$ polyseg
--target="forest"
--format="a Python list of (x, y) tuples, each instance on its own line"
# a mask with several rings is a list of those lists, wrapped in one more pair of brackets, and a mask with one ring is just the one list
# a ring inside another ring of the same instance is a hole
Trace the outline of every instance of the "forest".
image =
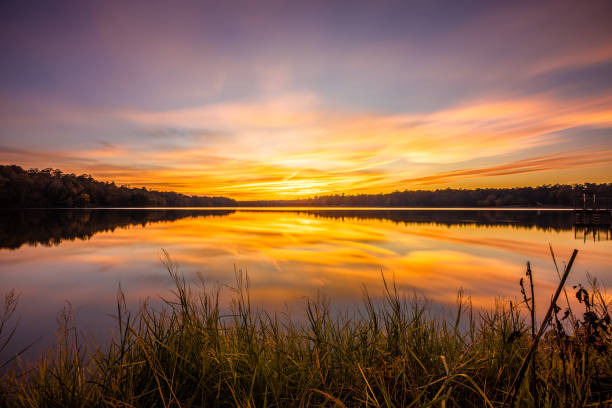
[(76, 207), (191, 207), (236, 206), (235, 200), (223, 197), (191, 196), (174, 192), (163, 192), (151, 190), (144, 188), (132, 188), (125, 186), (118, 186), (113, 182), (104, 182), (95, 180), (89, 175), (66, 174), (59, 170), (50, 168), (41, 170), (35, 169), (25, 170), (17, 165), (0, 165), (0, 208), (53, 208)]
[(365, 207), (555, 207), (562, 208), (577, 205), (581, 207), (584, 193), (589, 197), (596, 195), (604, 206), (612, 206), (612, 183), (595, 184), (589, 183), (581, 185), (546, 185), (534, 187), (461, 189), (421, 190), (407, 190), (381, 194), (369, 194), (349, 195), (341, 194), (317, 196), (312, 198), (289, 200), (275, 200), (239, 202), (241, 206), (303, 206), (307, 207), (330, 206)]
[(546, 185), (535, 187), (461, 189), (422, 190), (406, 190), (387, 193), (350, 195), (346, 194), (324, 195), (300, 199), (286, 200), (239, 201), (224, 197), (192, 196), (174, 192), (163, 192), (142, 188), (133, 188), (126, 186), (118, 186), (113, 182), (104, 182), (95, 180), (89, 175), (66, 174), (56, 169), (34, 169), (26, 170), (16, 165), (0, 165), (0, 208), (54, 208), (77, 207), (232, 207), (241, 206), (252, 207), (256, 206), (269, 207), (288, 206), (311, 207), (337, 206), (342, 207), (571, 207), (582, 204), (583, 194), (598, 196), (604, 206), (612, 206), (612, 183), (596, 184), (592, 183), (571, 185)]

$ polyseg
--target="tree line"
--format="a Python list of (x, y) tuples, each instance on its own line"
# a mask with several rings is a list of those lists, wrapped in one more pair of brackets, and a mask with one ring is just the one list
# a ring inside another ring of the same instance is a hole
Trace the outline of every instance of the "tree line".
[(417, 190), (407, 190), (381, 194), (367, 194), (349, 195), (341, 194), (317, 196), (310, 198), (290, 200), (272, 200), (241, 202), (238, 204), (247, 206), (328, 206), (367, 207), (571, 207), (575, 205), (582, 205), (583, 193), (590, 197), (594, 194), (598, 197), (612, 197), (612, 183), (596, 184), (589, 183), (582, 185), (546, 185), (535, 187), (497, 188), (482, 188), (470, 190), (465, 189)]
[(95, 180), (89, 175), (66, 174), (56, 169), (33, 169), (27, 170), (15, 165), (0, 165), (0, 208), (46, 208), (69, 207), (181, 207), (290, 206), (306, 206), (321, 207), (325, 206), (364, 207), (570, 207), (581, 204), (583, 196), (612, 197), (612, 183), (563, 185), (559, 184), (534, 187), (463, 189), (416, 190), (395, 191), (390, 193), (349, 195), (343, 194), (326, 195), (290, 200), (238, 201), (224, 197), (191, 196), (174, 192), (163, 192), (140, 188), (132, 188), (125, 186), (118, 186), (113, 182), (103, 182)]
[(144, 188), (132, 188), (125, 186), (118, 186), (113, 182), (104, 182), (95, 180), (89, 175), (66, 174), (59, 170), (47, 168), (42, 170), (34, 169), (26, 170), (16, 165), (0, 165), (0, 208), (47, 208), (70, 207), (198, 207), (235, 206), (237, 201), (223, 197), (191, 196), (174, 192), (163, 192), (151, 190)]

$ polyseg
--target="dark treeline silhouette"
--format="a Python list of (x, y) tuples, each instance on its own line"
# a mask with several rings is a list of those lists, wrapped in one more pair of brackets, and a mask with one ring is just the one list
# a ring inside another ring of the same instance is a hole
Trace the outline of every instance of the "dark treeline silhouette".
[(612, 183), (575, 185), (545, 185), (537, 187), (493, 188), (468, 190), (460, 189), (397, 191), (391, 193), (348, 195), (342, 194), (319, 196), (301, 199), (289, 200), (238, 201), (223, 197), (213, 197), (191, 196), (174, 192), (162, 192), (139, 188), (131, 188), (124, 186), (118, 186), (111, 182), (100, 182), (87, 175), (64, 174), (59, 170), (49, 169), (39, 170), (35, 169), (25, 170), (16, 165), (0, 166), (0, 208), (46, 208), (69, 207), (206, 207), (264, 206), (268, 207), (283, 206), (311, 206), (315, 207), (332, 206), (357, 207), (571, 207), (582, 202), (583, 193), (600, 197), (612, 197)]
[(582, 185), (545, 185), (537, 187), (492, 188), (468, 190), (462, 189), (447, 189), (430, 191), (424, 190), (411, 191), (407, 190), (381, 194), (371, 194), (349, 195), (341, 194), (320, 196), (312, 198), (288, 200), (239, 201), (240, 206), (314, 206), (379, 207), (559, 207), (571, 207), (582, 202), (583, 193), (589, 195), (595, 194), (599, 197), (612, 197), (612, 183), (598, 184), (589, 183)]
[[(227, 216), (237, 211), (258, 212), (250, 209), (239, 210), (189, 209), (124, 209), (120, 210), (106, 209), (33, 209), (27, 210), (9, 209), (0, 212), (0, 249), (17, 249), (24, 245), (37, 245), (50, 246), (57, 245), (66, 240), (87, 240), (99, 232), (113, 231), (117, 228), (126, 228), (138, 225), (145, 226), (150, 223), (171, 222), (185, 218), (220, 216)], [(363, 220), (384, 220), (404, 224), (429, 224), (444, 225), (449, 227), (457, 225), (498, 226), (507, 226), (515, 228), (535, 228), (543, 230), (568, 231), (572, 229), (572, 218), (567, 211), (545, 211), (481, 210), (477, 211), (461, 210), (299, 210), (295, 212), (311, 217), (331, 218), (347, 222)], [(288, 211), (278, 209), (265, 211)]]
[(50, 169), (39, 170), (35, 169), (25, 170), (15, 165), (0, 165), (0, 208), (46, 208), (69, 207), (184, 207), (188, 206), (199, 207), (226, 206), (236, 206), (235, 200), (223, 197), (190, 196), (174, 192), (162, 192), (150, 190), (144, 188), (131, 188), (124, 186), (118, 186), (111, 182), (100, 182), (87, 175), (64, 174), (60, 170)]

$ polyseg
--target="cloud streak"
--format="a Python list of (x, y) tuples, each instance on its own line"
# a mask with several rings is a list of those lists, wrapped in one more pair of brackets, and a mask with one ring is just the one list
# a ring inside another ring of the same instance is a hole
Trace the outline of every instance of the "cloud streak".
[[(6, 148), (1, 153), (6, 160), (34, 167), (40, 162), (77, 172), (81, 169), (96, 176), (123, 184), (148, 186), (159, 189), (175, 189), (185, 193), (224, 195), (242, 199), (283, 198), (339, 192), (377, 192), (412, 186), (426, 187), (460, 186), (468, 180), (480, 180), (483, 185), (495, 185), (501, 177), (524, 174), (550, 174), (553, 170), (590, 168), (612, 164), (612, 143), (572, 151), (555, 148), (568, 141), (563, 132), (569, 129), (612, 129), (612, 95), (564, 101), (551, 95), (540, 95), (530, 98), (503, 98), (476, 100), (436, 112), (391, 114), (331, 109), (316, 94), (282, 94), (277, 98), (208, 105), (195, 108), (151, 112), (143, 111), (100, 112), (99, 116), (130, 123), (139, 135), (157, 134), (155, 129), (183, 129), (178, 135), (151, 139), (144, 147), (137, 143), (95, 141), (91, 148), (46, 151)], [(524, 152), (548, 149), (553, 153), (526, 157)], [(541, 183), (550, 182), (540, 177)]]
[(523, 159), (500, 165), (482, 168), (459, 170), (434, 174), (429, 176), (402, 180), (405, 183), (422, 185), (448, 183), (457, 180), (463, 180), (467, 178), (482, 177), (492, 177), (566, 169), (570, 168), (585, 167), (604, 165), (609, 165), (612, 161), (612, 150), (605, 150), (601, 151), (574, 151)]

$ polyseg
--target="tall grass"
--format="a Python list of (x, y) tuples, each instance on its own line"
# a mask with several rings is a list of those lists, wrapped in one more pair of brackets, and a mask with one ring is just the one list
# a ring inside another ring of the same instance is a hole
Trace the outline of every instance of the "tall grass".
[[(9, 407), (162, 407), (227, 406), (250, 407), (318, 406), (335, 407), (496, 407), (505, 405), (551, 407), (608, 406), (612, 404), (612, 336), (607, 303), (594, 280), (590, 288), (576, 288), (584, 313), (575, 313), (567, 304), (563, 310), (554, 304), (551, 323), (537, 343), (535, 339), (535, 320), (522, 318), (525, 305), (534, 306), (529, 292), (521, 305), (499, 302), (492, 310), (476, 314), (468, 300), (458, 295), (456, 317), (450, 321), (432, 315), (425, 301), (401, 295), (393, 281), (384, 280), (384, 299), (376, 302), (364, 287), (361, 305), (355, 313), (332, 313), (328, 302), (320, 297), (308, 301), (303, 322), (253, 309), (250, 301), (248, 276), (237, 272), (230, 314), (222, 314), (219, 292), (189, 285), (169, 262), (168, 269), (176, 287), (161, 309), (144, 304), (136, 314), (128, 313), (124, 294), (118, 290), (115, 338), (106, 346), (84, 345), (77, 334), (71, 310), (64, 310), (59, 339), (34, 366), (14, 366), (0, 378), (0, 405)], [(16, 300), (14, 296), (8, 299), (0, 323), (8, 321)], [(532, 364), (525, 381), (516, 375), (524, 364)], [(526, 361), (530, 348), (536, 344), (535, 360)]]

